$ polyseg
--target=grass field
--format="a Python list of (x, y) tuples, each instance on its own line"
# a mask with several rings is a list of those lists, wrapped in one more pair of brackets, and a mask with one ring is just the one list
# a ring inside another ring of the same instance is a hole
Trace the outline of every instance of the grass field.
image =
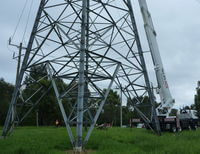
[[(91, 154), (134, 154), (132, 153), (141, 154), (145, 153), (160, 154), (185, 154), (200, 153), (200, 130), (194, 131), (186, 131), (176, 134), (169, 133), (165, 133), (160, 137), (155, 135), (151, 132), (144, 129), (118, 128), (111, 128), (107, 130), (94, 130), (92, 135), (86, 148), (91, 150)], [(37, 154), (66, 154), (68, 150), (72, 149), (65, 128), (45, 127), (35, 128), (37, 127), (21, 127), (15, 129), (14, 133), (6, 139), (0, 139), (0, 154)], [(2, 130), (0, 127), (0, 134)]]

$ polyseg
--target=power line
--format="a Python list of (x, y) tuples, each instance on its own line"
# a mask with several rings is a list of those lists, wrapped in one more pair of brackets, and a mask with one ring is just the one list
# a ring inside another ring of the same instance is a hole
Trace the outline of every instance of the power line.
[(26, 1), (23, 8), (19, 18), (16, 26), (13, 34), (11, 37), (11, 41), (13, 39), (16, 33), (18, 28), (23, 15), (28, 2), (28, 0), (26, 0)]
[(31, 12), (32, 10), (33, 4), (33, 0), (31, 2), (29, 11), (26, 24), (25, 28), (22, 39), (22, 43), (24, 41), (27, 29), (30, 17)]

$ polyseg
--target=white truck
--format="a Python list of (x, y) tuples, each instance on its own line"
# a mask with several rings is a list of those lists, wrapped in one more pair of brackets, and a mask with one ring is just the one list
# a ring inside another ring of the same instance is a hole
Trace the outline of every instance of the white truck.
[(147, 0), (137, 0), (139, 1), (139, 5), (141, 10), (144, 22), (144, 26), (149, 46), (155, 69), (155, 72), (158, 86), (157, 87), (157, 93), (158, 93), (160, 97), (161, 103), (157, 108), (157, 115), (159, 119), (160, 125), (160, 127), (162, 131), (166, 130), (170, 130), (174, 132), (178, 130), (181, 130), (186, 128), (189, 129), (194, 129), (197, 127), (198, 119), (195, 114), (195, 110), (180, 110), (177, 114), (176, 116), (169, 116), (169, 114), (175, 102), (171, 95), (166, 77), (162, 62), (156, 37), (156, 32), (154, 28), (153, 23), (150, 12), (149, 13), (146, 1)]
[(182, 109), (178, 111), (177, 116), (180, 122), (181, 129), (187, 129), (191, 130), (192, 129), (194, 130), (198, 128), (199, 118), (195, 115), (197, 115), (197, 111), (196, 110), (192, 110), (186, 109), (188, 110), (184, 109)]

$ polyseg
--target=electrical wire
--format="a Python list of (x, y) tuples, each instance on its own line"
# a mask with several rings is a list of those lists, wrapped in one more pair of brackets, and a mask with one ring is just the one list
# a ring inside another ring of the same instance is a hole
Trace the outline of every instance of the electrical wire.
[(25, 4), (24, 5), (21, 13), (16, 26), (13, 34), (11, 37), (11, 40), (14, 38), (20, 23), (23, 15), (28, 2), (28, 0), (26, 0)]
[[(22, 39), (22, 42), (24, 42), (26, 33), (27, 31), (28, 23), (29, 25), (30, 16), (33, 6), (33, 0), (31, 2), (29, 11), (26, 24), (25, 28)], [(26, 45), (26, 42), (25, 43)]]

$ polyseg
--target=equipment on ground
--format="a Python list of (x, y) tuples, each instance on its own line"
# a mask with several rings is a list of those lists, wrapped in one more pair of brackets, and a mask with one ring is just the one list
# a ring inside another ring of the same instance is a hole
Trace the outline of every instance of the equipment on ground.
[(193, 130), (197, 129), (199, 121), (199, 118), (195, 115), (197, 115), (197, 111), (195, 110), (186, 109), (182, 109), (180, 110), (179, 110), (177, 114), (177, 118), (179, 119), (180, 123), (181, 129), (193, 129)]

